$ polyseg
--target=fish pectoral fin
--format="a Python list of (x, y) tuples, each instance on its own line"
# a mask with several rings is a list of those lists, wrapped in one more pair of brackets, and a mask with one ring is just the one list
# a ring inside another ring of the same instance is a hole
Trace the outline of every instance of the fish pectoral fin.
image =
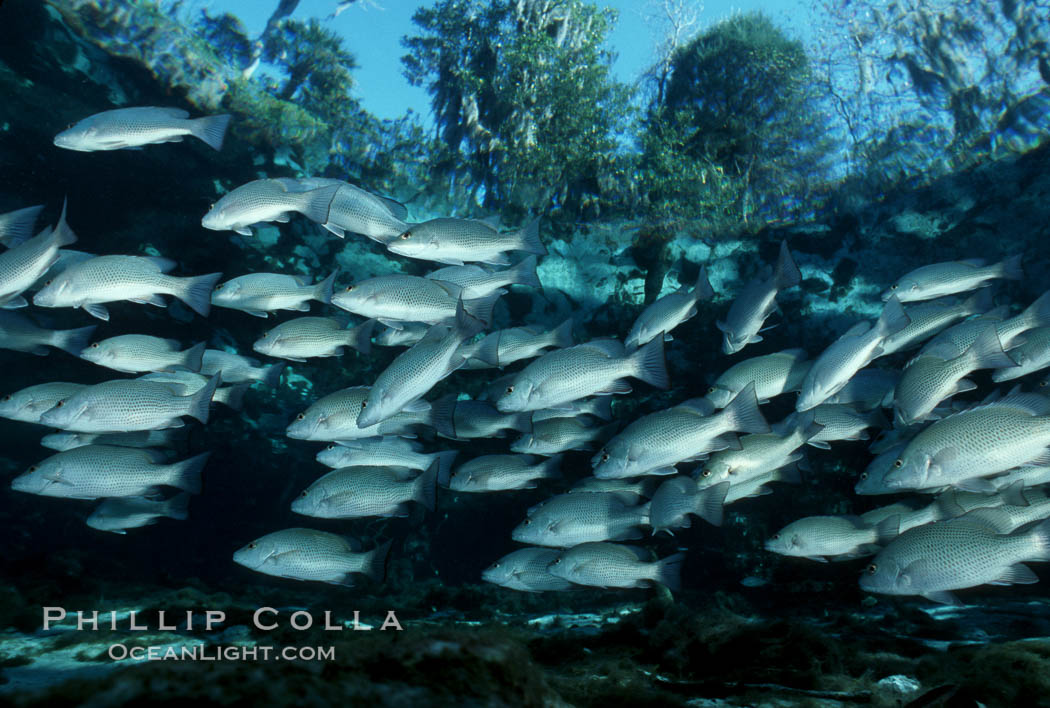
[(404, 322), (400, 321), (389, 320), (382, 318), (377, 318), (378, 322), (392, 329), (400, 331), (404, 329)]
[(334, 225), (330, 223), (324, 223), (323, 227), (340, 238), (345, 238), (346, 233), (344, 229)]
[(810, 560), (822, 563), (828, 563), (829, 561), (827, 557), (816, 555), (811, 556), (803, 556), (809, 560)]
[(286, 355), (282, 355), (280, 357), (291, 361), (300, 362), (306, 362), (308, 359), (301, 357), (295, 357)]
[(958, 489), (965, 491), (981, 493), (994, 493), (998, 490), (990, 481), (984, 478), (972, 478), (958, 482), (953, 486)]
[(931, 601), (947, 605), (961, 606), (962, 604), (955, 595), (947, 591), (930, 591), (932, 592), (921, 593), (921, 596)]
[(600, 390), (595, 392), (595, 395), (628, 394), (632, 392), (632, 388), (629, 382), (625, 379), (618, 379)]
[(280, 223), (286, 223), (290, 222), (290, 217), (286, 212), (274, 217), (273, 221)]
[(820, 441), (810, 440), (805, 443), (819, 449), (829, 450), (831, 447), (829, 443), (825, 441)]
[(992, 585), (1029, 584), (1040, 582), (1035, 573), (1025, 565), (1019, 563), (1011, 566), (995, 581), (991, 582)]
[(232, 229), (237, 233), (244, 236), (252, 236), (254, 235), (252, 231), (249, 227), (239, 227)]
[(71, 487), (75, 486), (73, 483), (61, 476), (60, 472), (56, 471), (56, 472), (45, 473), (42, 477), (47, 480), (54, 483), (61, 484)]
[(665, 342), (672, 341), (673, 341), (673, 337), (671, 334), (664, 332), (663, 337)]
[(750, 338), (749, 343), (756, 343), (764, 341), (764, 339), (761, 335), (757, 334), (755, 334)]
[(242, 310), (250, 315), (261, 318), (269, 318), (269, 313), (265, 311), (255, 310)]
[(110, 318), (108, 310), (106, 307), (100, 304), (85, 304), (81, 306), (87, 313), (94, 317), (108, 322)]

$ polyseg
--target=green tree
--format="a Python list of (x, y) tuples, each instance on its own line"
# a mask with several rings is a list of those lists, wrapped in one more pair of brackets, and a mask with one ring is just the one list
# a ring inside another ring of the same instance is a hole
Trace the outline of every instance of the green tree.
[(277, 99), (294, 101), (309, 112), (333, 122), (344, 112), (356, 110), (358, 102), (350, 96), (354, 83), (351, 72), (358, 67), (354, 55), (344, 47), (342, 39), (334, 32), (324, 27), (314, 18), (306, 22), (291, 20), (281, 20), (263, 38), (263, 58), (281, 68), (286, 75), (277, 93)]
[(657, 91), (644, 121), (642, 136), (642, 189), (648, 201), (650, 215), (658, 228), (673, 229), (698, 218), (707, 227), (750, 222), (757, 213), (769, 218), (783, 218), (802, 205), (826, 175), (832, 142), (827, 133), (827, 120), (812, 80), (809, 59), (801, 42), (789, 38), (763, 14), (738, 14), (712, 27), (675, 51), (662, 90)]
[(629, 89), (610, 78), (612, 56), (602, 45), (616, 15), (612, 12), (581, 1), (501, 0), (438, 0), (433, 7), (419, 9), (413, 18), (421, 33), (402, 40), (409, 52), (402, 60), (410, 83), (428, 88), (435, 119), (443, 145), (434, 162), (434, 169), (452, 182), (453, 190), (487, 208), (513, 214), (525, 211), (559, 209), (575, 216), (605, 191), (618, 166), (617, 134), (627, 125)]

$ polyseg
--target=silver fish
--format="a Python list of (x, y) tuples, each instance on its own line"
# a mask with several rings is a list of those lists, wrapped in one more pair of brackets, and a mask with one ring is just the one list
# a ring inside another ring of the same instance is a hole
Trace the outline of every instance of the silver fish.
[(566, 492), (567, 494), (597, 492), (620, 492), (631, 495), (631, 503), (636, 504), (641, 502), (643, 498), (647, 499), (651, 498), (659, 485), (661, 481), (655, 478), (599, 479), (592, 476), (582, 479)]
[(541, 284), (536, 271), (537, 257), (533, 255), (504, 270), (492, 271), (477, 265), (448, 266), (426, 274), (426, 278), (456, 284), (463, 288), (461, 296), (465, 299), (482, 298), (498, 290), (514, 285), (539, 288)]
[(361, 552), (360, 543), (342, 536), (313, 529), (292, 528), (268, 534), (249, 543), (233, 554), (234, 562), (249, 569), (269, 575), (305, 581), (316, 581), (347, 586), (352, 584), (352, 574), (364, 574), (379, 583), (383, 578), (386, 558), (391, 542), (387, 541), (371, 551)]
[(787, 247), (786, 241), (782, 241), (777, 263), (771, 274), (751, 280), (738, 295), (731, 306), (724, 321), (716, 322), (717, 326), (724, 334), (723, 351), (727, 354), (734, 354), (750, 343), (761, 342), (763, 339), (760, 334), (765, 321), (777, 308), (776, 297), (780, 291), (798, 285), (801, 281), (801, 274)]
[(52, 408), (60, 401), (66, 400), (74, 394), (87, 388), (84, 384), (64, 382), (49, 382), (28, 387), (13, 393), (0, 397), (0, 417), (23, 422), (37, 423), (42, 415)]
[(553, 410), (542, 410), (531, 412), (531, 420), (533, 424), (554, 418), (575, 417), (585, 415), (605, 421), (611, 421), (613, 417), (611, 397), (605, 396), (598, 396), (591, 398), (572, 402), (571, 407)]
[(25, 307), (29, 304), (22, 294), (34, 285), (54, 264), (58, 259), (59, 249), (76, 242), (77, 238), (65, 221), (65, 204), (62, 213), (55, 230), (48, 228), (36, 236), (11, 247), (0, 254), (0, 308), (11, 309)]
[(898, 493), (899, 489), (888, 485), (885, 481), (885, 477), (894, 469), (894, 464), (909, 442), (903, 441), (887, 448), (871, 461), (865, 469), (860, 474), (854, 488), (855, 492), (859, 495), (878, 495)]
[(697, 483), (699, 489), (703, 489), (725, 481), (737, 485), (803, 459), (802, 446), (823, 430), (823, 426), (814, 422), (812, 413), (807, 413), (779, 425), (780, 433), (773, 432), (740, 436), (739, 441), (740, 449), (727, 449), (715, 452), (706, 460)]
[(448, 481), (449, 488), (455, 491), (466, 492), (484, 492), (529, 489), (536, 489), (538, 480), (559, 478), (561, 457), (553, 457), (539, 462), (533, 457), (526, 455), (485, 455), (468, 461), (453, 471)]
[(680, 570), (686, 553), (677, 553), (657, 561), (651, 561), (649, 552), (644, 549), (605, 542), (583, 543), (562, 553), (547, 568), (551, 574), (577, 584), (595, 587), (612, 588), (632, 588), (649, 587), (654, 584), (662, 585), (673, 591), (680, 590)]
[(557, 495), (530, 510), (530, 515), (511, 532), (512, 539), (527, 544), (555, 547), (568, 547), (588, 541), (641, 539), (643, 534), (640, 528), (649, 522), (649, 503), (636, 504), (634, 495), (611, 492), (593, 492)]
[(906, 308), (905, 311), (910, 320), (909, 325), (899, 332), (887, 338), (882, 344), (883, 356), (888, 355), (917, 346), (925, 340), (939, 333), (956, 322), (971, 316), (986, 313), (993, 305), (989, 289), (983, 289), (962, 302), (949, 302), (943, 299), (926, 302)]
[(498, 265), (506, 265), (510, 263), (507, 252), (519, 250), (544, 256), (548, 252), (539, 239), (539, 217), (516, 231), (501, 233), (492, 225), (484, 221), (443, 217), (412, 225), (397, 238), (386, 244), (389, 251), (397, 254), (419, 259), (458, 265), (468, 262), (480, 262)]
[(513, 412), (560, 408), (577, 400), (594, 395), (604, 395), (631, 392), (631, 387), (624, 379), (631, 377), (644, 381), (657, 388), (667, 389), (669, 385), (663, 353), (663, 339), (657, 339), (629, 354), (625, 352), (623, 345), (614, 340), (595, 340), (588, 343), (549, 352), (532, 362), (514, 378), (513, 382), (495, 404), (501, 412)]
[(172, 448), (186, 441), (186, 428), (103, 434), (93, 433), (76, 433), (64, 432), (48, 434), (41, 439), (41, 446), (58, 451), (65, 451), (89, 445), (101, 445), (140, 448)]
[(512, 452), (534, 454), (547, 456), (572, 450), (591, 450), (596, 441), (605, 440), (614, 433), (619, 423), (603, 426), (592, 425), (590, 420), (585, 417), (563, 417), (547, 419), (533, 423), (531, 432), (526, 433), (512, 443), (510, 447)]
[(980, 520), (995, 528), (999, 533), (1009, 534), (1033, 522), (1042, 520), (1050, 517), (1050, 498), (1045, 491), (1037, 488), (1019, 492), (1021, 503), (1006, 503), (998, 505), (981, 507), (972, 512), (970, 518)]
[(268, 317), (270, 312), (280, 310), (309, 311), (311, 300), (327, 304), (331, 302), (334, 283), (338, 273), (333, 273), (321, 282), (313, 284), (303, 277), (270, 273), (252, 273), (216, 285), (211, 296), (212, 305), (242, 311), (258, 317)]
[(328, 222), (330, 206), (339, 186), (331, 185), (307, 191), (290, 191), (284, 182), (274, 179), (260, 179), (249, 182), (230, 191), (215, 203), (202, 219), (202, 227), (212, 230), (231, 230), (245, 236), (252, 236), (251, 225), (266, 222), (287, 223), (291, 213), (300, 213), (312, 221), (322, 224)]
[(253, 344), (253, 350), (259, 353), (295, 361), (305, 361), (309, 358), (337, 357), (343, 355), (347, 346), (367, 355), (371, 349), (371, 333), (374, 326), (374, 320), (368, 320), (356, 326), (347, 328), (344, 324), (334, 318), (318, 317), (301, 317), (276, 325)]
[(32, 231), (40, 211), (44, 208), (42, 204), (0, 214), (0, 244), (10, 247), (21, 243), (28, 239), (32, 236)]
[[(150, 373), (142, 376), (137, 380), (165, 383), (176, 396), (191, 396), (201, 390), (209, 384), (211, 378), (199, 373), (188, 371), (167, 371)], [(244, 397), (250, 385), (245, 384), (240, 384), (233, 386), (216, 388), (212, 397), (212, 401), (226, 406), (238, 411), (242, 410)]]
[(679, 325), (695, 316), (699, 302), (713, 297), (714, 293), (707, 276), (706, 266), (701, 266), (697, 281), (691, 290), (684, 287), (677, 291), (660, 298), (645, 308), (635, 321), (625, 340), (625, 347), (631, 351), (659, 336), (663, 336), (667, 340), (671, 339), (670, 332)]
[(65, 330), (52, 330), (39, 327), (29, 318), (19, 313), (0, 310), (0, 348), (43, 356), (49, 353), (49, 347), (60, 349), (76, 356), (87, 346), (96, 327), (94, 326)]
[(51, 267), (30, 286), (29, 291), (37, 291), (43, 288), (47, 284), (69, 268), (92, 258), (98, 257), (97, 254), (90, 253), (63, 248), (57, 252), (57, 259)]
[(465, 360), (458, 350), (464, 340), (475, 335), (484, 327), (482, 323), (466, 314), (460, 302), (454, 325), (434, 325), (424, 338), (400, 355), (376, 378), (357, 421), (358, 427), (365, 428), (373, 426), (405, 410), (410, 412), (428, 408), (430, 404), (421, 400), (437, 383), (462, 366)]
[(124, 535), (129, 528), (138, 528), (155, 523), (161, 518), (167, 517), (177, 520), (184, 520), (188, 518), (188, 508), (190, 497), (188, 493), (183, 492), (165, 500), (153, 500), (141, 497), (108, 498), (103, 501), (86, 520), (87, 526), (103, 531)]
[(849, 516), (816, 516), (803, 518), (789, 524), (766, 541), (765, 549), (780, 555), (806, 558), (823, 562), (830, 560), (847, 560), (872, 555), (898, 535), (902, 517), (895, 515), (883, 520), (872, 528), (859, 517)]
[(437, 461), (439, 482), (448, 478), (451, 465), (458, 453), (455, 449), (431, 453), (422, 453), (410, 441), (398, 438), (378, 438), (373, 440), (347, 441), (343, 444), (331, 444), (317, 454), (316, 460), (330, 468), (372, 466), (403, 467), (411, 470), (424, 471)]
[(170, 385), (155, 381), (127, 380), (107, 381), (87, 388), (58, 403), (55, 407), (41, 416), (40, 420), (42, 424), (74, 432), (102, 433), (160, 429), (183, 426), (180, 416), (190, 416), (207, 423), (210, 403), (220, 380), (215, 376), (203, 388), (191, 396), (181, 396), (174, 393)]
[(200, 373), (209, 377), (219, 373), (223, 382), (232, 384), (243, 383), (260, 382), (269, 387), (277, 387), (280, 382), (280, 377), (287, 364), (283, 363), (260, 367), (260, 362), (253, 358), (222, 350), (207, 349), (203, 354)]
[(430, 325), (423, 323), (398, 322), (399, 328), (387, 326), (375, 336), (374, 343), (381, 346), (410, 346), (423, 338)]
[(994, 491), (994, 487), (985, 478), (1028, 463), (1041, 463), (1047, 456), (1047, 448), (1050, 444), (1050, 399), (1039, 395), (1018, 393), (949, 416), (934, 423), (917, 434), (894, 462), (894, 469), (885, 476), (885, 485), (899, 489), (925, 489), (951, 486), (971, 491)]
[(334, 441), (357, 440), (371, 437), (392, 435), (412, 437), (411, 428), (415, 425), (432, 425), (430, 410), (401, 413), (376, 425), (365, 428), (358, 427), (357, 422), (363, 403), (368, 398), (370, 387), (356, 386), (340, 390), (321, 398), (296, 417), (287, 429), (287, 436), (296, 439), (330, 442)]
[(950, 591), (985, 584), (1028, 584), (1038, 582), (1038, 577), (1023, 563), (1050, 560), (1050, 521), (1041, 522), (1030, 528), (1023, 528), (1011, 534), (1002, 534), (979, 517), (966, 515), (955, 519), (916, 527), (902, 534), (879, 552), (860, 577), (860, 588), (867, 592), (898, 595), (919, 595), (935, 602), (958, 604)]
[(901, 277), (882, 294), (882, 300), (888, 300), (894, 295), (902, 303), (926, 300), (947, 295), (951, 295), (990, 285), (993, 279), (1019, 280), (1023, 278), (1022, 268), (1022, 254), (1018, 254), (988, 267), (983, 259), (974, 259), (933, 264), (918, 268)]
[(67, 307), (82, 308), (97, 319), (108, 320), (109, 314), (103, 303), (128, 300), (162, 307), (166, 306), (160, 295), (174, 295), (201, 316), (207, 316), (210, 310), (210, 297), (212, 289), (222, 274), (216, 273), (193, 277), (175, 277), (166, 274), (175, 267), (174, 261), (162, 258), (114, 255), (95, 257), (69, 267), (34, 296), (33, 303), (43, 307)]
[(131, 107), (104, 111), (82, 119), (54, 137), (54, 144), (61, 148), (82, 152), (103, 151), (138, 147), (151, 144), (181, 142), (185, 136), (189, 135), (199, 139), (217, 151), (221, 149), (231, 116), (227, 114), (214, 115), (191, 119), (185, 110), (167, 107)]
[(552, 330), (546, 331), (533, 327), (517, 327), (500, 330), (490, 333), (476, 343), (464, 345), (463, 354), (468, 358), (465, 368), (472, 369), (490, 368), (494, 366), (502, 368), (512, 363), (541, 355), (547, 347), (564, 348), (573, 346), (572, 319), (568, 319)]
[(735, 432), (767, 433), (770, 429), (759, 410), (752, 382), (722, 411), (713, 413), (709, 403), (702, 399), (696, 399), (643, 417), (635, 421), (602, 447), (591, 461), (597, 478), (613, 478), (643, 475), (668, 475), (677, 473), (674, 464), (700, 458), (711, 452), (739, 446)]
[(723, 509), (730, 483), (723, 482), (701, 489), (691, 477), (677, 476), (664, 481), (653, 495), (650, 507), (650, 521), (654, 534), (661, 531), (672, 533), (671, 529), (691, 527), (690, 515), (696, 515), (715, 526), (721, 526), (723, 519)]
[(291, 505), (292, 512), (318, 518), (340, 518), (393, 517), (409, 516), (409, 502), (419, 503), (433, 511), (436, 480), (439, 465), (436, 461), (431, 467), (414, 479), (404, 480), (393, 467), (353, 467), (334, 470), (326, 474), (308, 487)]
[[(405, 322), (419, 322), (435, 324), (454, 319), (457, 305), (461, 300), (462, 288), (455, 284), (402, 274), (392, 274), (369, 279), (348, 286), (332, 295), (332, 304), (363, 317), (373, 318), (393, 328), (400, 328)], [(492, 318), (492, 307), (503, 292), (497, 291), (483, 298), (462, 301), (465, 310), (475, 318), (489, 324)]]
[(855, 374), (882, 354), (881, 345), (884, 339), (906, 327), (909, 321), (901, 305), (895, 298), (891, 298), (886, 304), (880, 317), (874, 326), (865, 321), (856, 324), (829, 346), (814, 362), (806, 376), (796, 406), (796, 410), (804, 411), (817, 406), (842, 389)]
[(174, 487), (195, 494), (200, 494), (201, 471), (210, 453), (204, 453), (180, 462), (165, 464), (150, 450), (114, 446), (90, 445), (58, 453), (32, 466), (23, 474), (12, 481), (11, 486), (14, 490), (45, 496), (82, 499), (94, 499), (104, 497), (135, 497), (152, 495), (161, 486)]
[[(847, 404), (833, 404), (825, 403), (809, 410), (813, 415), (813, 421), (821, 426), (820, 431), (808, 438), (806, 444), (823, 449), (830, 449), (829, 442), (855, 440), (867, 440), (871, 438), (866, 429), (871, 428), (885, 429), (889, 427), (889, 423), (879, 409), (863, 412)], [(784, 421), (788, 428), (792, 427), (798, 414), (796, 413)]]
[(499, 412), (494, 405), (487, 401), (459, 400), (455, 393), (434, 401), (431, 407), (432, 417), (435, 426), (440, 430), (443, 437), (459, 440), (497, 438), (506, 436), (506, 431), (528, 432), (533, 427), (529, 413), (517, 413), (507, 414)]
[(937, 355), (937, 350), (932, 350), (913, 359), (907, 364), (895, 389), (894, 402), (897, 419), (905, 424), (920, 422), (930, 417), (941, 402), (959, 393), (974, 390), (977, 384), (964, 378), (973, 372), (982, 369), (1007, 367), (1015, 365), (1014, 360), (1004, 353), (995, 326), (991, 323), (987, 323), (972, 345), (956, 357), (946, 359)]
[(754, 382), (756, 397), (761, 404), (783, 393), (801, 390), (804, 379), (812, 365), (803, 349), (791, 349), (772, 354), (755, 357), (738, 362), (719, 376), (709, 389), (705, 397), (717, 408), (723, 408), (749, 384)]
[(546, 567), (557, 558), (560, 553), (558, 549), (538, 548), (531, 547), (518, 550), (504, 556), (492, 564), (482, 572), (482, 580), (510, 589), (528, 592), (561, 591), (575, 588), (573, 583), (550, 574)]
[(320, 223), (339, 238), (345, 238), (346, 232), (357, 233), (385, 244), (395, 239), (411, 225), (406, 223), (408, 208), (395, 200), (373, 194), (355, 185), (331, 178), (307, 178), (296, 180), (280, 180), (291, 191), (304, 191), (334, 185), (338, 188), (331, 201), (326, 221)]
[(176, 340), (164, 339), (147, 335), (133, 335), (116, 336), (105, 340), (94, 342), (83, 350), (79, 356), (84, 359), (113, 370), (129, 373), (156, 372), (180, 368), (190, 371), (200, 371), (206, 343), (202, 342), (185, 350), (181, 350), (180, 345)]

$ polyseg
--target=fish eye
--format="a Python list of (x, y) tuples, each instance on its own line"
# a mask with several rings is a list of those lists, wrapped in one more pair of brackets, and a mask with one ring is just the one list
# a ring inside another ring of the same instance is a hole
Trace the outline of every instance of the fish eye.
[(217, 291), (221, 290), (224, 286), (226, 284), (222, 283), (219, 283), (221, 284), (216, 285), (214, 289), (216, 291)]
[(45, 280), (44, 287), (49, 286), (52, 284), (53, 280), (47, 280), (46, 282)]
[(868, 472), (862, 472), (859, 477), (860, 480), (866, 480), (868, 476)]
[(55, 405), (56, 408), (60, 408), (64, 406), (64, 400), (60, 400), (62, 401), (58, 401)]
[(495, 562), (492, 567), (494, 568), (498, 568), (501, 567), (501, 563), (499, 562)]
[(250, 543), (249, 543), (247, 547), (249, 549), (255, 549), (257, 546), (258, 545), (254, 542)]
[(271, 334), (269, 333), (271, 332), (267, 331), (263, 333), (262, 338), (266, 338)]
[(603, 452), (603, 453), (601, 458), (604, 463), (610, 459), (610, 456), (608, 452)]
[(774, 534), (771, 538), (771, 540), (778, 540), (780, 536), (779, 532), (778, 534)]
[(1041, 387), (1046, 387), (1050, 381), (1046, 380), (1041, 380), (1038, 385)]
[(100, 343), (96, 342), (91, 344), (91, 348), (94, 349), (98, 349), (100, 345), (98, 344)]
[(506, 392), (507, 393), (509, 394), (514, 392), (514, 386), (512, 385), (507, 387)]
[(363, 400), (361, 403), (361, 408), (363, 409), (367, 407), (368, 400)]
[(28, 472), (32, 473), (37, 471), (38, 469), (39, 468), (35, 465), (33, 466), (31, 466), (28, 470)]
[(345, 290), (345, 292), (350, 292), (354, 290), (355, 286), (353, 285), (348, 285)]
[(890, 288), (891, 290), (895, 290), (899, 288), (898, 284), (892, 284)]
[(562, 558), (558, 558), (553, 561), (552, 565), (557, 565), (561, 563), (562, 562)]
[(336, 445), (334, 444), (330, 444), (326, 449), (330, 451), (335, 449), (336, 447)]
[(877, 572), (878, 568), (877, 564), (873, 563), (867, 567), (867, 572), (870, 574), (874, 574)]
[(11, 399), (11, 395), (5, 395), (2, 399), (2, 401), (10, 401)]
[(527, 526), (531, 524), (531, 519), (526, 519), (523, 523), (523, 525)]
[(902, 467), (904, 462), (900, 459), (896, 459), (894, 463), (894, 467), (898, 469)]
[(305, 420), (305, 414), (303, 413), (299, 413), (296, 419), (296, 420), (301, 421)]
[(713, 394), (716, 390), (717, 389), (713, 386), (711, 386), (710, 388), (709, 386), (708, 392), (709, 394)]
[(412, 233), (408, 231), (401, 233), (399, 238), (403, 240), (406, 240), (410, 238), (411, 234)]
[(300, 494), (300, 498), (307, 498), (308, 496), (308, 491), (305, 491), (305, 490)]
[(711, 476), (712, 472), (709, 468), (705, 468), (702, 472), (702, 476), (706, 478), (708, 478)]

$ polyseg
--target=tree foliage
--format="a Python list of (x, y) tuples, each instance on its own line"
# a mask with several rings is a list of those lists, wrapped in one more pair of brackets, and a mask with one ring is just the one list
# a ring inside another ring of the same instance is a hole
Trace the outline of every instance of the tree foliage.
[(644, 122), (642, 137), (642, 183), (654, 222), (675, 228), (685, 221), (699, 218), (710, 223), (747, 222), (758, 212), (766, 218), (783, 218), (799, 207), (825, 175), (830, 146), (825, 120), (814, 89), (809, 59), (801, 42), (790, 39), (763, 14), (751, 13), (733, 16), (702, 32), (674, 53), (662, 92), (658, 90)]
[(432, 7), (419, 9), (413, 17), (420, 33), (402, 41), (409, 52), (402, 60), (410, 83), (428, 88), (435, 120), (443, 146), (434, 164), (437, 174), (451, 180), (455, 190), (480, 202), (486, 209), (513, 212), (554, 208), (577, 214), (600, 195), (617, 168), (617, 133), (627, 124), (629, 89), (610, 78), (612, 55), (602, 46), (615, 14), (577, 0), (495, 0), (438, 0)]

